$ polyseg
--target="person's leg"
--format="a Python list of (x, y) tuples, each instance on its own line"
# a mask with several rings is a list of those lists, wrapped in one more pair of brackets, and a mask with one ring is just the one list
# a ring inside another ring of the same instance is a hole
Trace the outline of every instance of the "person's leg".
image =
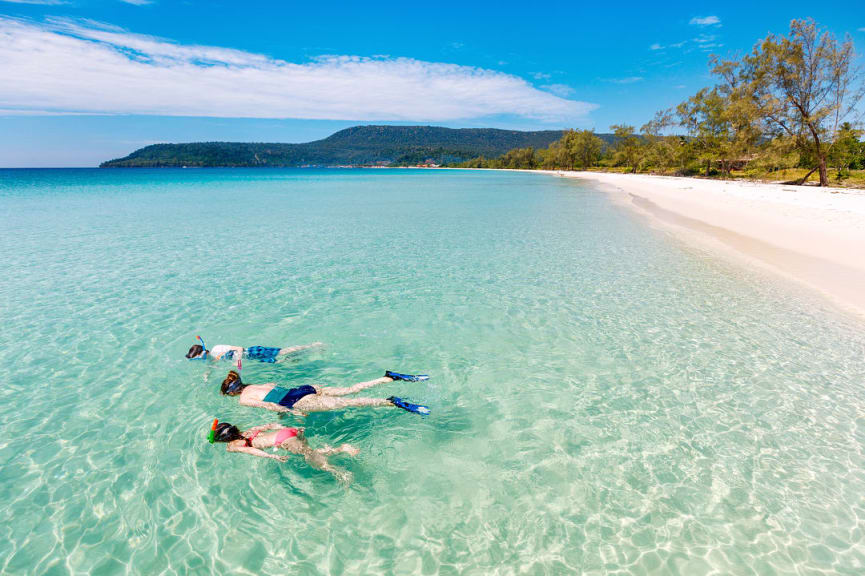
[(342, 453), (347, 454), (353, 457), (358, 455), (360, 451), (359, 449), (348, 444), (343, 444), (336, 448), (327, 445), (314, 451), (326, 456), (329, 455), (338, 454)]
[(294, 347), (281, 348), (277, 356), (282, 356), (317, 347), (323, 346), (323, 342), (315, 342), (310, 344), (304, 345), (292, 346)]
[(302, 412), (315, 412), (332, 411), (355, 407), (393, 407), (393, 405), (388, 399), (372, 398), (349, 398), (330, 396), (316, 394), (303, 397), (294, 404), (294, 408)]
[(337, 480), (346, 485), (350, 484), (352, 480), (352, 474), (348, 471), (334, 466), (330, 464), (325, 454), (315, 450), (310, 450), (304, 454), (307, 462), (314, 468), (331, 473)]
[(393, 382), (394, 380), (388, 377), (382, 377), (370, 381), (362, 382), (353, 385), (349, 387), (320, 387), (318, 392), (322, 395), (327, 396), (343, 396), (353, 394), (372, 387), (378, 385)]
[(331, 473), (337, 480), (347, 485), (351, 482), (352, 478), (351, 472), (332, 466), (327, 459), (327, 455), (342, 452), (348, 453), (354, 455), (360, 451), (348, 445), (343, 445), (339, 449), (329, 448), (315, 450), (310, 447), (305, 439), (298, 437), (293, 437), (285, 440), (280, 446), (280, 448), (296, 454), (302, 455), (310, 466), (317, 469)]

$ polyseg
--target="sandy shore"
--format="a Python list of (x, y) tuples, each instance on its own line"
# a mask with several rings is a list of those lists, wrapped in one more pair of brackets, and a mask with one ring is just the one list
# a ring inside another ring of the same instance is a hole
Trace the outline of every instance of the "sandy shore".
[(664, 226), (690, 240), (701, 240), (728, 249), (821, 291), (846, 308), (865, 316), (865, 192), (847, 189), (826, 189), (734, 181), (729, 182), (687, 178), (583, 172), (549, 172), (599, 183), (617, 199), (650, 218), (654, 223)]

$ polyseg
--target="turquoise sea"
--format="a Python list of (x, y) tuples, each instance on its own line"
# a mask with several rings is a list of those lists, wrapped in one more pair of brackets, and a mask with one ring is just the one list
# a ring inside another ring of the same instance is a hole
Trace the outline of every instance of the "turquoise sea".
[[(0, 170), (0, 348), (4, 362), (0, 390), (0, 574), (865, 574), (865, 326), (801, 287), (692, 248), (650, 226), (587, 184), (536, 174), (451, 171), (353, 170), (93, 170)], [(221, 397), (216, 390), (228, 366), (208, 369), (183, 357), (197, 333), (211, 344), (287, 346), (321, 340), (327, 347), (278, 365), (244, 363), (245, 381), (343, 385), (378, 377), (387, 369), (432, 374), (427, 383), (392, 383), (363, 393), (369, 396), (398, 395), (432, 407), (428, 419), (390, 408), (283, 418), (284, 423), (305, 425), (312, 446), (349, 442), (363, 450), (357, 458), (333, 458), (355, 476), (348, 489), (295, 457), (284, 464), (228, 452), (205, 439), (214, 416), (246, 428), (280, 418)]]

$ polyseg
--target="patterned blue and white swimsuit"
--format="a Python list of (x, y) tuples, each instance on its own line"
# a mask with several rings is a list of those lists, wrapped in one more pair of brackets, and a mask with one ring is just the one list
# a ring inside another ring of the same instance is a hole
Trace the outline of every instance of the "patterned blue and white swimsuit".
[[(281, 349), (274, 347), (253, 346), (243, 349), (243, 358), (269, 363), (275, 363)], [(226, 345), (215, 345), (210, 352), (213, 358), (219, 360), (235, 360), (235, 350), (230, 349), (233, 347)]]

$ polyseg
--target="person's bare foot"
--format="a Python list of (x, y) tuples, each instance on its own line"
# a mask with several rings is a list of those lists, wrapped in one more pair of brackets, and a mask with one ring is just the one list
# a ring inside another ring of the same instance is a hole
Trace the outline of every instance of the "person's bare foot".
[(353, 457), (358, 455), (360, 451), (359, 449), (348, 444), (343, 444), (340, 449), (344, 453), (349, 455)]

